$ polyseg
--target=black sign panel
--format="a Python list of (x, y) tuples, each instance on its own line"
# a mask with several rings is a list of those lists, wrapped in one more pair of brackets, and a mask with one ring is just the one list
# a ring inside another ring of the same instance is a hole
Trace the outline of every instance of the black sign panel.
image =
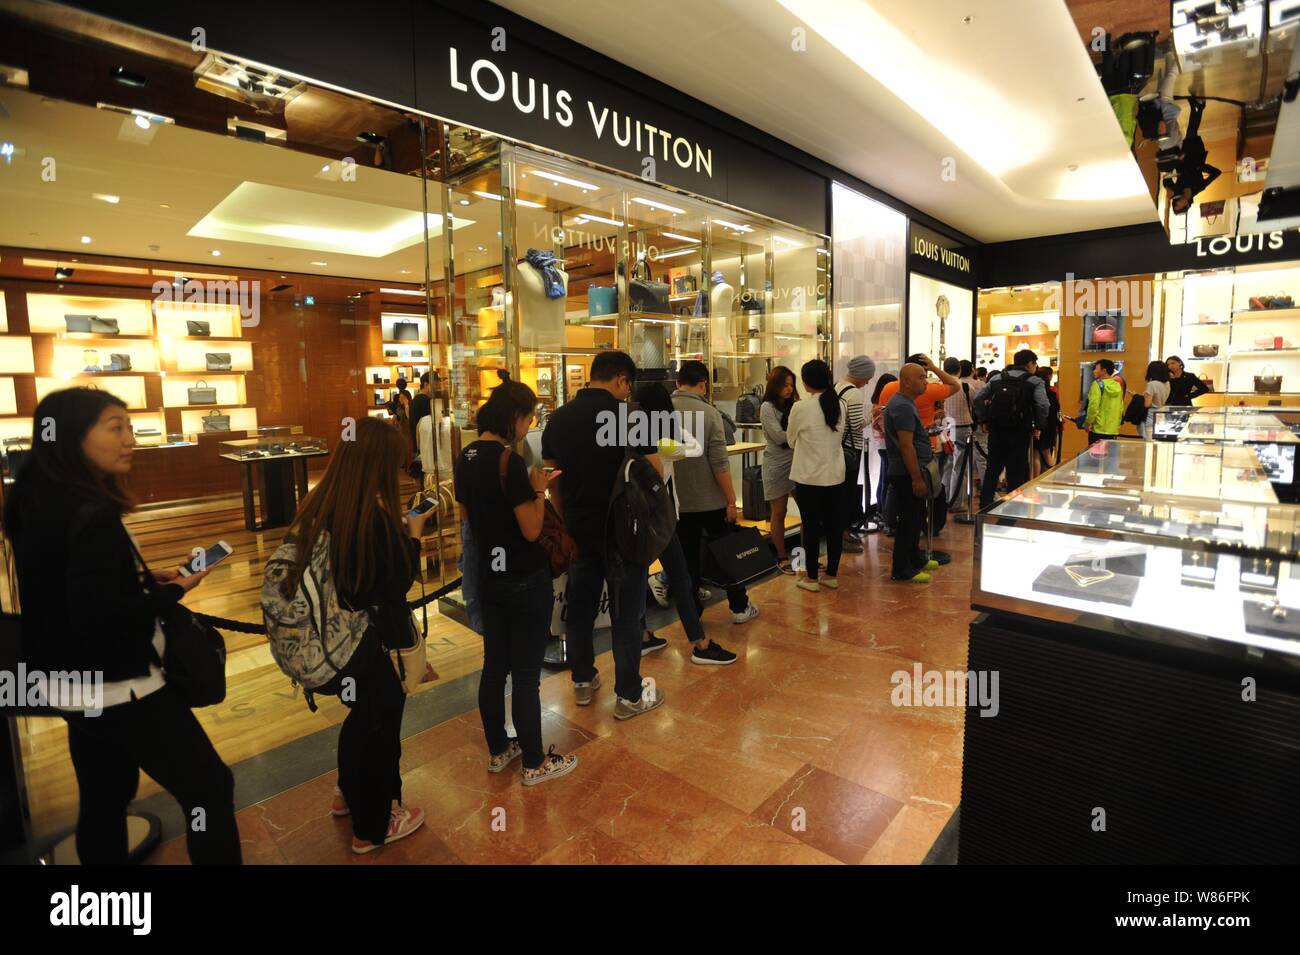
[[(250, 3), (245, 0), (185, 5), (165, 0), (74, 0), (76, 5), (133, 24), (282, 69), (516, 140), (610, 167), (651, 182), (673, 186), (819, 232), (827, 232), (826, 178), (715, 127), (634, 87), (605, 78), (615, 74), (632, 83), (640, 76), (604, 57), (489, 4), (471, 4), (454, 10), (430, 0), (375, 0), (359, 5), (348, 0), (319, 0), (311, 5)], [(669, 89), (674, 101), (695, 102)], [(643, 77), (648, 87), (667, 89)]]
[(942, 279), (963, 287), (974, 288), (979, 285), (974, 250), (946, 236), (911, 221), (909, 230), (908, 261), (909, 270)]

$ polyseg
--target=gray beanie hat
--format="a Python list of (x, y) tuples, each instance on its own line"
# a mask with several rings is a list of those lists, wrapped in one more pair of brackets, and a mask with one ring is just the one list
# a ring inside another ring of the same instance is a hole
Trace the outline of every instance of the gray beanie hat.
[(858, 355), (850, 360), (848, 367), (848, 376), (855, 379), (870, 380), (874, 378), (876, 371), (875, 361), (870, 357), (865, 355)]

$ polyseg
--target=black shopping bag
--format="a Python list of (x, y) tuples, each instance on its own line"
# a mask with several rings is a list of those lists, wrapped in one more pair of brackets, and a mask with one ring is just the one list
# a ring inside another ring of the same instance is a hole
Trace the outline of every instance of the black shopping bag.
[(709, 540), (706, 548), (707, 560), (703, 575), (712, 582), (723, 587), (745, 584), (774, 570), (776, 566), (773, 552), (756, 527), (729, 525), (732, 531)]

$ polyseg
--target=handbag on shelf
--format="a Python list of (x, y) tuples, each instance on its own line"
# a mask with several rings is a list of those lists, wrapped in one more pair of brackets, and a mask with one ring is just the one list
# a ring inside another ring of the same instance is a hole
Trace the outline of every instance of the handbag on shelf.
[[(629, 283), (628, 290), (630, 311), (651, 314), (671, 314), (669, 299), (669, 287), (666, 283), (656, 282), (651, 279), (648, 265), (643, 258), (633, 269), (633, 277)], [(645, 278), (637, 277), (643, 268)]]
[(1101, 322), (1094, 326), (1092, 332), (1092, 340), (1094, 344), (1115, 344), (1118, 339), (1118, 332), (1115, 324), (1110, 322)]
[(1274, 372), (1271, 366), (1265, 366), (1263, 374), (1254, 376), (1254, 390), (1256, 394), (1280, 394), (1282, 386), (1282, 377)]
[(210, 322), (203, 320), (186, 320), (187, 335), (193, 337), (209, 337), (211, 333)]
[(1294, 347), (1291, 341), (1280, 336), (1267, 335), (1269, 336), (1257, 336), (1254, 340), (1255, 347), (1260, 350), (1272, 350), (1289, 349)]
[(231, 416), (215, 410), (202, 417), (203, 429), (205, 433), (218, 432), (229, 432), (231, 429)]
[(217, 388), (207, 386), (206, 381), (200, 380), (195, 385), (187, 389), (188, 402), (192, 405), (207, 404), (217, 404)]
[(756, 311), (760, 313), (764, 312), (764, 292), (747, 289), (740, 294), (739, 300), (742, 309), (746, 311)]
[(617, 290), (616, 286), (602, 286), (590, 285), (587, 290), (588, 304), (588, 316), (592, 317), (616, 314), (618, 311)]
[(232, 370), (232, 353), (205, 353), (206, 368), (210, 371), (228, 371)]
[(124, 353), (110, 353), (110, 370), (114, 371), (123, 372), (132, 370), (132, 366), (131, 355)]
[(97, 349), (83, 349), (83, 360), (84, 370), (88, 372), (97, 372), (101, 370), (99, 359), (99, 354)]
[(692, 273), (686, 275), (677, 277), (674, 281), (674, 290), (676, 294), (683, 294), (697, 291), (698, 287), (696, 278)]
[(393, 327), (394, 341), (419, 341), (419, 323), (406, 321), (395, 321)]
[(1220, 347), (1216, 344), (1208, 344), (1204, 345), (1193, 345), (1193, 356), (1197, 358), (1208, 358), (1217, 357)]
[(70, 333), (89, 333), (91, 330), (91, 322), (96, 316), (85, 314), (65, 314), (64, 316), (66, 331)]
[(105, 335), (115, 335), (119, 334), (119, 327), (118, 320), (114, 318), (100, 318), (96, 316), (90, 316), (89, 329), (92, 334)]

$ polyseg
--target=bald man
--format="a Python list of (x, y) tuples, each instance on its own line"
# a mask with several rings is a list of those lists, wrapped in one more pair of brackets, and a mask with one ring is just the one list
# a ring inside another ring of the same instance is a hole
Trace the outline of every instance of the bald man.
[(919, 545), (923, 509), (927, 499), (928, 487), (923, 470), (934, 454), (915, 402), (927, 389), (926, 369), (915, 363), (903, 364), (899, 374), (899, 389), (885, 406), (884, 417), (887, 457), (887, 471), (891, 499), (898, 501), (898, 525), (893, 548), (892, 579), (923, 584), (931, 582), (931, 573), (940, 565), (920, 552)]

